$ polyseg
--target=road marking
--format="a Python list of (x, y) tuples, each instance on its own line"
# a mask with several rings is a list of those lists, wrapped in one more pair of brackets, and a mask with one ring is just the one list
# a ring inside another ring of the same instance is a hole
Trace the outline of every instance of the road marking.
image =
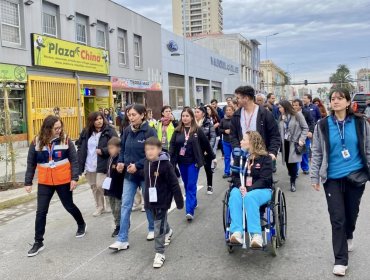
[[(109, 249), (109, 247), (105, 247), (105, 248), (93, 256), (85, 262), (76, 267), (76, 268), (63, 277), (65, 279), (69, 278), (72, 275), (81, 268), (86, 265), (90, 262), (92, 261), (103, 253)], [(147, 223), (147, 220), (145, 220), (145, 221), (136, 226), (136, 227), (128, 232), (131, 233), (131, 234), (141, 227)], [(176, 205), (174, 201), (173, 201), (171, 205), (171, 207), (168, 211), (168, 213), (172, 212), (175, 208), (176, 210)], [(201, 185), (197, 185), (197, 192), (199, 192), (205, 186)], [(184, 201), (186, 201), (186, 197), (184, 195)]]

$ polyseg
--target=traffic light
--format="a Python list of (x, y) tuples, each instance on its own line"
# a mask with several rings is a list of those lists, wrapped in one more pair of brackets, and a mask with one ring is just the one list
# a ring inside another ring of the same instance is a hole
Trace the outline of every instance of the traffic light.
[(304, 80), (304, 85), (307, 86), (308, 85), (308, 81), (306, 80)]

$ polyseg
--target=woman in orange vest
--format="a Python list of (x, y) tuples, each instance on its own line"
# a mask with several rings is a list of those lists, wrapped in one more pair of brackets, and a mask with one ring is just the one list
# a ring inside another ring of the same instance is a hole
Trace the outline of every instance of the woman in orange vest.
[(63, 123), (57, 116), (47, 116), (43, 122), (42, 126), (38, 135), (30, 145), (27, 160), (27, 170), (25, 176), (25, 187), (27, 192), (30, 193), (32, 189), (32, 183), (36, 168), (38, 169), (38, 179), (37, 208), (35, 226), (35, 243), (28, 253), (29, 257), (35, 256), (44, 249), (43, 238), (45, 231), (46, 219), (51, 199), (55, 191), (56, 191), (64, 207), (73, 217), (76, 220), (78, 227), (76, 234), (76, 238), (83, 237), (86, 233), (86, 224), (79, 209), (73, 202), (72, 194), (77, 185), (79, 171), (76, 150), (74, 145), (63, 130)]

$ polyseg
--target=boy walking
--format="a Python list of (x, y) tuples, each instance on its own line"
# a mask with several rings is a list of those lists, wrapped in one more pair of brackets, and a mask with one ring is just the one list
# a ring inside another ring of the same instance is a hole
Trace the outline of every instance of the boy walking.
[(145, 149), (146, 159), (144, 164), (145, 190), (144, 194), (145, 208), (153, 212), (154, 220), (154, 227), (155, 249), (156, 254), (154, 259), (153, 266), (155, 268), (160, 268), (163, 266), (165, 259), (164, 250), (165, 252), (165, 245), (169, 245), (173, 232), (167, 221), (167, 213), (171, 206), (172, 200), (174, 198), (178, 209), (182, 209), (184, 205), (183, 197), (181, 191), (175, 171), (169, 160), (169, 155), (162, 151), (162, 144), (157, 137), (149, 137), (145, 143)]
[(121, 208), (121, 201), (123, 189), (124, 172), (119, 173), (116, 169), (117, 164), (120, 151), (121, 140), (117, 137), (112, 137), (108, 142), (108, 150), (110, 157), (108, 163), (108, 168), (107, 177), (103, 183), (104, 195), (109, 197), (109, 201), (112, 212), (114, 218), (115, 228), (111, 236), (116, 237), (120, 230)]

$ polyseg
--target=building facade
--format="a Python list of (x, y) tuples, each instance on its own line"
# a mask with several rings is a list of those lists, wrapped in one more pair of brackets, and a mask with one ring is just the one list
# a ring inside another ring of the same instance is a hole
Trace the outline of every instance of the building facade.
[(202, 46), (208, 48), (229, 59), (238, 62), (240, 70), (241, 84), (248, 85), (252, 85), (256, 90), (260, 90), (260, 71), (259, 67), (260, 61), (260, 52), (259, 47), (260, 43), (256, 39), (249, 40), (240, 34), (222, 34), (218, 35), (205, 36), (193, 39), (193, 42)]
[[(123, 106), (128, 103), (142, 103), (148, 106), (155, 106), (162, 103), (161, 82), (162, 63), (161, 58), (161, 28), (159, 24), (109, 0), (90, 0), (88, 6), (84, 0), (35, 0), (31, 1), (15, 0), (0, 0), (0, 43), (0, 71), (11, 65), (17, 68), (18, 74), (12, 78), (16, 79), (20, 75), (26, 75), (26, 79), (2, 81), (11, 89), (10, 98), (11, 112), (22, 117), (22, 141), (31, 140), (38, 131), (44, 118), (50, 114), (56, 114), (62, 118), (71, 137), (77, 138), (89, 112), (113, 106)], [(0, 110), (2, 100), (0, 94)]]
[[(164, 104), (168, 104), (175, 109), (181, 109), (185, 106), (192, 106), (209, 103), (211, 99), (215, 98), (219, 101), (225, 100), (227, 96), (233, 96), (235, 90), (240, 84), (240, 72), (238, 63), (228, 59), (211, 50), (198, 45), (193, 42), (166, 30), (162, 30), (162, 48), (163, 70), (163, 98)], [(185, 83), (187, 79), (189, 88), (187, 93)]]
[(263, 80), (261, 80), (261, 87), (265, 92), (266, 94), (270, 93), (274, 93), (279, 99), (284, 98), (288, 98), (290, 97), (285, 95), (287, 94), (285, 87), (287, 84), (287, 76), (284, 70), (279, 67), (274, 63), (270, 60), (265, 61), (261, 61), (260, 66), (260, 70), (262, 74)]
[(357, 77), (357, 88), (356, 90), (360, 92), (366, 92), (370, 93), (370, 69), (362, 68), (356, 73)]
[[(186, 37), (190, 37), (199, 36), (207, 34), (219, 34), (223, 32), (223, 15), (222, 0), (172, 0), (173, 28), (174, 33), (180, 35), (184, 35), (184, 28), (186, 33)], [(185, 19), (185, 29), (184, 26), (184, 17)]]

